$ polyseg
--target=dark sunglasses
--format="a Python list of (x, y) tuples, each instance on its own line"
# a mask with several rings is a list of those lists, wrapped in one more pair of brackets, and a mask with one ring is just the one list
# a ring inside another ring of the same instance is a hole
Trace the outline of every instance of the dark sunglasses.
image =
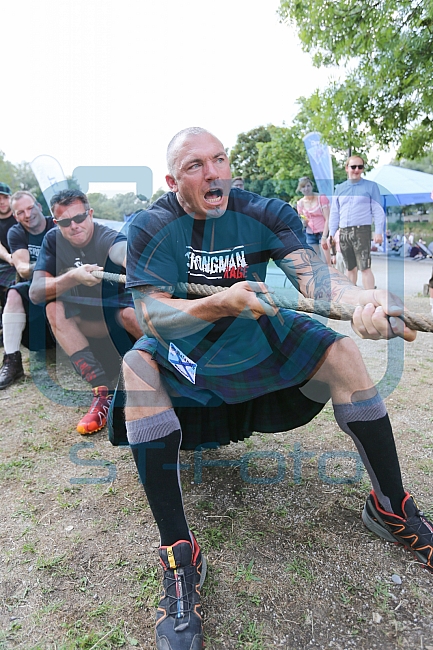
[(68, 227), (70, 226), (72, 221), (73, 221), (78, 224), (82, 223), (87, 217), (89, 213), (89, 210), (86, 210), (86, 212), (81, 214), (76, 215), (70, 218), (60, 219), (62, 220), (56, 220), (56, 225), (60, 226), (61, 227)]
[(364, 165), (362, 164), (358, 165), (350, 165), (350, 169), (355, 170), (357, 169), (362, 170), (364, 169)]

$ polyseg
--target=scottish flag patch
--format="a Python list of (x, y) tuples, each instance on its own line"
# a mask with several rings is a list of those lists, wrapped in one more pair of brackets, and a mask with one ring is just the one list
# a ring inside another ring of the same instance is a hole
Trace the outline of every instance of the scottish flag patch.
[(178, 348), (171, 342), (170, 343), (168, 354), (168, 360), (178, 372), (184, 376), (188, 380), (192, 383), (195, 384), (197, 364), (190, 359)]

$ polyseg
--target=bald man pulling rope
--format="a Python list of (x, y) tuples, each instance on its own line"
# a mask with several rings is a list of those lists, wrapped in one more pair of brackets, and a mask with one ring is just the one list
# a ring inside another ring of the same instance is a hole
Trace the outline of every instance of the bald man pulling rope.
[[(166, 178), (171, 191), (134, 219), (128, 233), (127, 286), (133, 290), (137, 315), (145, 334), (124, 358), (124, 378), (127, 394), (125, 413), (128, 440), (160, 535), (160, 559), (164, 572), (164, 594), (157, 612), (156, 643), (158, 650), (198, 650), (203, 644), (200, 590), (205, 574), (205, 561), (185, 518), (178, 472), (179, 448), (192, 449), (204, 444), (220, 445), (247, 438), (253, 431), (278, 432), (301, 426), (315, 417), (331, 397), (338, 426), (352, 438), (369, 474), (373, 487), (362, 516), (368, 528), (385, 539), (406, 544), (409, 535), (418, 560), (433, 571), (433, 529), (403, 486), (390, 422), (384, 404), (372, 382), (354, 342), (305, 315), (276, 307), (270, 294), (265, 302), (255, 292), (268, 293), (264, 283), (268, 261), (272, 257), (304, 297), (355, 305), (351, 326), (361, 338), (387, 339), (399, 336), (411, 342), (417, 335), (398, 318), (404, 308), (398, 299), (384, 291), (361, 290), (323, 263), (305, 243), (299, 218), (288, 204), (230, 187), (230, 167), (223, 144), (205, 129), (191, 128), (178, 133), (169, 144), (167, 155), (169, 173)], [(193, 297), (181, 291), (160, 289), (185, 283), (226, 286), (228, 290), (204, 297)]]

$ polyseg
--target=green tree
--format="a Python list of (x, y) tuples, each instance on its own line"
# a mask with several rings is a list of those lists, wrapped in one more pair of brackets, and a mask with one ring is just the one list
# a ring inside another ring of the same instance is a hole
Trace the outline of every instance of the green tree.
[(87, 193), (90, 205), (94, 211), (94, 216), (97, 218), (111, 220), (115, 220), (119, 221), (123, 220), (123, 216), (116, 207), (113, 203), (105, 194), (97, 193)]
[[(295, 197), (299, 178), (306, 175), (313, 178), (312, 172), (303, 142), (302, 135), (310, 130), (311, 124), (306, 120), (299, 119), (293, 127), (277, 127), (273, 125), (263, 126), (238, 136), (236, 145), (229, 154), (234, 174), (243, 176), (246, 189), (266, 197), (275, 197), (289, 202)], [(338, 162), (332, 157), (335, 183), (346, 180), (346, 175), (343, 164)], [(252, 134), (251, 143), (248, 134)]]
[(259, 154), (258, 145), (260, 143), (269, 142), (271, 139), (270, 126), (261, 126), (244, 133), (238, 134), (235, 146), (231, 149), (229, 157), (234, 176), (241, 176), (247, 181), (265, 180), (270, 178), (258, 165), (258, 158)]
[(77, 180), (74, 176), (70, 175), (72, 176), (67, 176), (66, 178), (68, 185), (68, 187), (70, 190), (75, 189), (81, 190), (81, 188)]
[(354, 91), (358, 90), (357, 114), (352, 122), (368, 141), (372, 140), (381, 147), (387, 147), (391, 144), (399, 144), (399, 156), (414, 158), (427, 151), (433, 142), (433, 94), (430, 89), (433, 76), (433, 0), (359, 0), (356, 4), (345, 0), (310, 0), (307, 6), (298, 0), (280, 0), (280, 19), (296, 25), (304, 50), (312, 54), (315, 66), (346, 65), (347, 74), (345, 82), (332, 84), (320, 98), (325, 104), (325, 115), (335, 104), (334, 114), (340, 110), (349, 119), (347, 97), (354, 99)]
[(289, 200), (295, 195), (299, 178), (303, 176), (312, 176), (312, 171), (309, 163), (304, 144), (299, 132), (296, 128), (269, 126), (269, 133), (271, 137), (270, 141), (257, 144), (259, 155), (257, 161), (258, 168), (264, 171), (274, 182), (274, 189), (277, 194)]
[(5, 155), (3, 151), (0, 151), (0, 182), (3, 182), (9, 185), (13, 191), (20, 188), (15, 186), (15, 177), (16, 169), (14, 165), (10, 162), (5, 159)]
[(423, 157), (411, 160), (401, 159), (391, 161), (391, 164), (419, 171), (430, 174), (433, 174), (433, 152)]
[(123, 221), (125, 217), (141, 209), (148, 207), (148, 201), (141, 201), (134, 192), (130, 192), (125, 194), (116, 194), (113, 198), (108, 198), (105, 194), (99, 193), (92, 193), (88, 194), (89, 203), (94, 210), (95, 217), (103, 219), (112, 220)]
[(321, 92), (317, 90), (308, 98), (302, 97), (298, 99), (300, 109), (294, 120), (294, 126), (303, 132), (317, 131), (321, 133), (325, 141), (331, 144), (334, 152), (342, 159), (356, 153), (369, 151), (374, 144), (375, 140), (360, 117), (365, 109), (367, 99), (363, 91), (349, 80), (344, 83), (333, 82), (328, 88)]
[(151, 197), (149, 201), (149, 205), (153, 203), (159, 198), (165, 194), (165, 189), (164, 191), (161, 187), (157, 189)]
[(291, 198), (288, 194), (282, 182), (277, 182), (270, 173), (266, 172), (264, 168), (260, 166), (258, 162), (259, 156), (259, 148), (262, 144), (271, 142), (271, 135), (272, 125), (260, 126), (247, 132), (239, 134), (235, 145), (230, 152), (229, 158), (234, 176), (243, 176), (245, 189), (269, 198), (274, 197), (280, 198), (287, 201)]
[(15, 166), (14, 181), (15, 186), (17, 190), (23, 190), (32, 192), (37, 197), (41, 192), (40, 187), (36, 178), (28, 162), (23, 162)]
[(110, 200), (118, 214), (123, 221), (123, 217), (131, 214), (135, 212), (148, 206), (148, 201), (143, 201), (139, 199), (135, 193), (131, 192), (124, 194), (118, 194), (113, 197)]

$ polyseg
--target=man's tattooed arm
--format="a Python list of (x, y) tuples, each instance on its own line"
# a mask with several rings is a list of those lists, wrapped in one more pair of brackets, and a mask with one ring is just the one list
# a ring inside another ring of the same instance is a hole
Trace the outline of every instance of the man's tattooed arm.
[(416, 332), (409, 329), (398, 317), (404, 310), (403, 304), (399, 298), (385, 290), (365, 290), (351, 284), (347, 278), (331, 267), (326, 266), (311, 250), (302, 249), (290, 254), (278, 262), (296, 289), (307, 298), (350, 304), (356, 307), (353, 314), (352, 323), (352, 328), (361, 338), (374, 339), (387, 339), (401, 336), (408, 341), (413, 341), (416, 336)]
[(362, 290), (351, 283), (347, 278), (332, 267), (328, 266), (312, 251), (308, 249), (300, 249), (290, 254), (285, 258), (277, 262), (278, 266), (283, 270), (295, 288), (306, 297), (315, 299), (342, 303), (357, 304), (359, 295)]

